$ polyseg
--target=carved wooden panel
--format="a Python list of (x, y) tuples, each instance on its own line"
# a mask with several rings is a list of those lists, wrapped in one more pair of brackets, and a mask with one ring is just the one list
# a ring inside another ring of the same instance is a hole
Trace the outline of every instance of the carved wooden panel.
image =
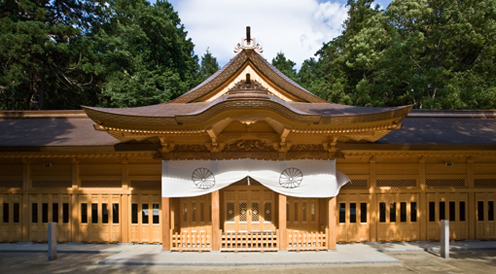
[(260, 140), (240, 140), (230, 144), (226, 145), (223, 151), (224, 152), (272, 152), (276, 151), (272, 145)]

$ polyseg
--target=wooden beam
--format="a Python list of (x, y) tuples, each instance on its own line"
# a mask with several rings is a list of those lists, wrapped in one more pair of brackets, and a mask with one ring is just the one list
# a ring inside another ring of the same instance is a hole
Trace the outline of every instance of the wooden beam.
[(169, 198), (166, 197), (162, 197), (162, 250), (165, 251), (170, 251), (171, 247), (170, 230), (170, 203)]
[(278, 245), (279, 251), (287, 251), (287, 244), (288, 246), (287, 239), (287, 199), (286, 195), (280, 194), (279, 193), (278, 202), (278, 213), (279, 211), (278, 220), (279, 232)]
[(211, 243), (212, 251), (220, 251), (220, 246), (221, 242), (220, 235), (220, 195), (219, 190), (218, 190), (211, 193), (211, 201), (212, 211), (211, 209), (212, 214), (211, 219), (212, 217), (212, 239), (211, 237), (212, 242)]
[(336, 250), (336, 233), (337, 229), (336, 224), (336, 209), (337, 197), (333, 197), (328, 200), (328, 231), (327, 229), (328, 234), (326, 235), (328, 250)]

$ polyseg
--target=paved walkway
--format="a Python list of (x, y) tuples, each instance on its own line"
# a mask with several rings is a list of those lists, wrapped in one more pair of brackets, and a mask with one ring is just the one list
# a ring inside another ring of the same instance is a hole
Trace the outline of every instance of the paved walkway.
[[(161, 252), (161, 245), (93, 244), (58, 244), (57, 248), (59, 253), (116, 253), (98, 262), (103, 265), (166, 265), (173, 266), (177, 265), (186, 266), (232, 266), (255, 265), (293, 265), (316, 264), (353, 264), (398, 263), (398, 260), (384, 253), (386, 252), (421, 251), (439, 252), (439, 242), (413, 242), (401, 243), (337, 244), (337, 251), (329, 252), (324, 251), (316, 252), (288, 252), (284, 253), (274, 252), (243, 252), (235, 253), (231, 252), (215, 253), (205, 252), (201, 253), (191, 252)], [(496, 250), (496, 241), (462, 241), (450, 243), (450, 251), (492, 250)], [(8, 244), (0, 244), (0, 252), (47, 252), (47, 244), (27, 243), (12, 243)]]

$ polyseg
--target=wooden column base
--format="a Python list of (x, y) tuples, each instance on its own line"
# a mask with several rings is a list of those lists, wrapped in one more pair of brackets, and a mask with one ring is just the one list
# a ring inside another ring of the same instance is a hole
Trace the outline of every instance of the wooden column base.
[(212, 241), (211, 245), (212, 247), (212, 251), (220, 251), (221, 238), (220, 235), (220, 195), (219, 190), (218, 190), (211, 193), (212, 216), (212, 235), (211, 239)]
[(170, 236), (171, 238), (170, 227), (170, 199), (166, 197), (162, 197), (162, 250), (165, 251), (170, 251), (171, 247), (171, 241)]
[(278, 225), (279, 229), (278, 246), (279, 251), (287, 251), (287, 245), (288, 247), (287, 238), (287, 198), (284, 194), (279, 194), (278, 199), (278, 209), (279, 213), (278, 218)]
[(336, 211), (337, 197), (333, 197), (328, 200), (328, 229), (327, 240), (328, 250), (336, 250), (336, 233), (337, 229), (336, 224)]

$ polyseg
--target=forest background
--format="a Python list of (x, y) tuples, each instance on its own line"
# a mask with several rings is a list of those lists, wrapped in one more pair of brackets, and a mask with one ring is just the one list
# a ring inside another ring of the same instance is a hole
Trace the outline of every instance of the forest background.
[[(218, 60), (208, 51), (200, 58), (195, 54), (193, 41), (188, 37), (179, 15), (167, 1), (158, 1), (153, 5), (143, 0), (1, 0), (0, 8), (0, 109), (12, 110), (41, 109), (80, 109), (80, 105), (111, 107), (131, 107), (162, 103), (174, 99), (203, 81), (219, 69)], [(346, 3), (349, 10), (341, 35), (324, 44), (315, 56), (304, 61), (298, 72), (294, 63), (281, 52), (271, 61), (275, 67), (311, 92), (331, 102), (350, 105), (378, 107), (412, 105), (418, 109), (496, 109), (496, 0), (393, 0), (386, 9), (374, 6), (372, 0), (350, 0)]]

